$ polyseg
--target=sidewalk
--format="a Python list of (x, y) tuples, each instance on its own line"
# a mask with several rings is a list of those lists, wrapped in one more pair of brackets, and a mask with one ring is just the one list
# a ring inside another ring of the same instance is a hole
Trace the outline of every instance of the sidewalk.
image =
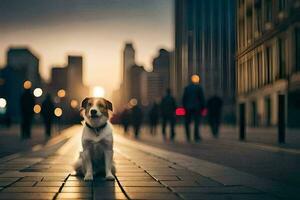
[(105, 181), (98, 176), (93, 182), (84, 182), (81, 178), (77, 177), (72, 174), (72, 163), (77, 159), (80, 146), (81, 128), (77, 125), (64, 131), (62, 135), (67, 135), (72, 138), (65, 143), (57, 139), (35, 151), (28, 153), (22, 154), (18, 157), (7, 159), (4, 158), (0, 160), (0, 164), (2, 171), (0, 175), (0, 199), (165, 199), (163, 200), (172, 199), (216, 199), (220, 200), (225, 199), (249, 199), (253, 200), (261, 199), (265, 200), (286, 199), (295, 199), (299, 196), (299, 192), (294, 188), (253, 176), (233, 169), (181, 154), (146, 145), (137, 141), (132, 141), (123, 137), (115, 133), (115, 151), (114, 158), (116, 165), (116, 181)]
[[(20, 135), (20, 126), (15, 124), (8, 128), (4, 127), (0, 127), (0, 158), (4, 156), (6, 156), (23, 151), (25, 151), (29, 150), (36, 145), (43, 144), (45, 144), (49, 138), (46, 138), (44, 131), (44, 127), (41, 125), (33, 125), (32, 130), (31, 139), (21, 140)], [(56, 125), (53, 125), (52, 130), (52, 137), (57, 136), (59, 133)]]

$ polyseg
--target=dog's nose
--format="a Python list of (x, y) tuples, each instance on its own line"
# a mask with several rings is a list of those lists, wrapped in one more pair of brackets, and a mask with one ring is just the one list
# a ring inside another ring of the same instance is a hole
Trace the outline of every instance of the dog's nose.
[(97, 110), (93, 109), (89, 112), (91, 112), (91, 115), (96, 115), (97, 114)]

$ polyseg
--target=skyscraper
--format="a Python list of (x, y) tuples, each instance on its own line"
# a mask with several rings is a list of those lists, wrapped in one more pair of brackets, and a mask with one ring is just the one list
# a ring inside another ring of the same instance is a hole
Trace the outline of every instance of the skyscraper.
[(131, 68), (131, 67), (135, 65), (135, 51), (132, 43), (126, 43), (123, 51), (123, 55), (122, 62), (123, 60), (122, 67), (122, 84), (123, 90), (122, 88), (123, 93), (122, 95), (124, 99), (125, 103), (129, 100), (129, 98), (130, 84), (129, 72)]
[(234, 122), (235, 110), (235, 0), (175, 0), (175, 65), (176, 67), (175, 76), (177, 84), (175, 89), (179, 91), (177, 98), (181, 96), (183, 89), (189, 82), (189, 78), (194, 74), (199, 74), (201, 77), (201, 82), (203, 86), (206, 97), (208, 98), (213, 95), (221, 96), (224, 101), (224, 119), (230, 122)]

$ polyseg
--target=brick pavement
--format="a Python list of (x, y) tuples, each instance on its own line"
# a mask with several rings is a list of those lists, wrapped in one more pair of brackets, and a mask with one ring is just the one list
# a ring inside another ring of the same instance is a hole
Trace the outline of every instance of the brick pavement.
[[(79, 177), (74, 176), (72, 168), (72, 164), (77, 158), (80, 147), (80, 127), (72, 127), (65, 132), (71, 132), (74, 136), (66, 142), (55, 142), (51, 145), (42, 147), (36, 151), (9, 158), (0, 159), (0, 167), (1, 171), (0, 178), (0, 199), (165, 199), (163, 200), (172, 199), (216, 199), (220, 200), (225, 199), (259, 199), (270, 200), (284, 198), (286, 194), (281, 195), (271, 190), (273, 186), (268, 183), (260, 183), (259, 187), (252, 187), (258, 180), (245, 174), (217, 165), (182, 155), (162, 150), (136, 142), (128, 140), (118, 135), (115, 135), (115, 151), (114, 158), (116, 166), (116, 181), (105, 181), (102, 177), (98, 177), (92, 182), (85, 182)], [(245, 181), (250, 181), (252, 184), (245, 184)], [(273, 185), (278, 187), (282, 185)]]

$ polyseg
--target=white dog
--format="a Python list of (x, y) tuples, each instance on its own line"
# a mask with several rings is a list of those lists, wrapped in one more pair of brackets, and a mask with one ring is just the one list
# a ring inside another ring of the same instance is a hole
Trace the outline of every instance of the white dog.
[(78, 174), (84, 174), (84, 181), (89, 181), (93, 180), (93, 175), (100, 173), (104, 173), (106, 174), (105, 178), (108, 180), (115, 180), (111, 170), (114, 170), (113, 161), (113, 141), (112, 128), (108, 120), (109, 116), (108, 111), (111, 110), (112, 112), (112, 103), (107, 100), (103, 98), (85, 98), (81, 104), (81, 108), (80, 112), (84, 119), (84, 126), (82, 136), (82, 144), (83, 150), (80, 154), (79, 158), (75, 165), (75, 169)]

